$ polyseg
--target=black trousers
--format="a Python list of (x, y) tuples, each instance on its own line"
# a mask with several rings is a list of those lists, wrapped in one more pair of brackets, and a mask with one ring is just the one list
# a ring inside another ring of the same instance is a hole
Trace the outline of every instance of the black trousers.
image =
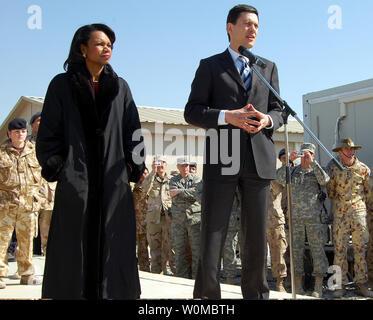
[(237, 186), (241, 194), (241, 205), (242, 251), (241, 255), (242, 269), (241, 291), (244, 299), (269, 299), (269, 289), (265, 274), (266, 236), (266, 223), (268, 207), (270, 186), (270, 180), (261, 179), (256, 172), (253, 158), (251, 152), (247, 152), (242, 169), (236, 177), (220, 177), (216, 179), (204, 179), (203, 184), (202, 209), (201, 242), (200, 255), (193, 296), (197, 298), (208, 299), (221, 299), (220, 281), (221, 258), (231, 212), (234, 194)]

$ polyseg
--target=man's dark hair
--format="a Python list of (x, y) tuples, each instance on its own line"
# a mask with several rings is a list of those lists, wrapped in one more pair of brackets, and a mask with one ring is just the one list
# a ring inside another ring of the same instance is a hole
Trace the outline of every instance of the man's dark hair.
[(65, 70), (69, 70), (69, 65), (76, 64), (84, 64), (85, 60), (82, 54), (81, 49), (81, 44), (87, 45), (90, 38), (92, 32), (97, 31), (101, 31), (105, 33), (110, 40), (112, 47), (116, 39), (114, 31), (111, 28), (104, 24), (91, 24), (80, 27), (75, 33), (71, 45), (69, 55), (63, 66)]
[[(258, 21), (259, 19), (259, 14), (256, 8), (252, 6), (243, 4), (241, 4), (234, 6), (229, 12), (227, 18), (227, 24), (229, 23), (236, 24), (237, 20), (242, 12), (254, 13), (255, 14), (258, 16)], [(228, 38), (230, 42), (230, 37), (228, 33)]]

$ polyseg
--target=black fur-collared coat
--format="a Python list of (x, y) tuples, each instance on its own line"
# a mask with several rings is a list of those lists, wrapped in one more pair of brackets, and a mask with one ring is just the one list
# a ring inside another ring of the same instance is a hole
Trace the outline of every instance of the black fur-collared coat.
[(129, 181), (137, 182), (144, 169), (144, 154), (143, 141), (140, 131), (141, 127), (137, 109), (126, 81), (118, 77), (108, 64), (100, 75), (98, 92), (95, 92), (93, 83), (86, 67), (82, 65), (71, 65), (66, 73), (57, 75), (51, 82), (48, 88), (41, 116), (41, 121), (36, 143), (37, 157), (42, 167), (42, 175), (48, 181), (57, 181), (53, 214), (49, 234), (42, 291), (42, 298), (63, 299), (137, 299), (140, 295), (140, 287), (135, 248), (136, 240), (135, 214), (132, 194)]

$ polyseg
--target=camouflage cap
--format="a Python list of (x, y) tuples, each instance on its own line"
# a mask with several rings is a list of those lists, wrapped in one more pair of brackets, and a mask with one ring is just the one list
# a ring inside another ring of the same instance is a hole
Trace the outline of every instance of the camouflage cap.
[(341, 150), (344, 147), (351, 148), (357, 150), (361, 149), (363, 147), (355, 144), (351, 138), (344, 138), (346, 139), (341, 139), (333, 148), (332, 150), (333, 152), (337, 152)]
[(316, 148), (314, 144), (310, 143), (305, 143), (301, 145), (300, 151), (308, 151), (314, 154), (315, 154), (315, 152)]
[(188, 164), (189, 166), (189, 161), (186, 159), (188, 158), (182, 157), (178, 158), (177, 159), (177, 165), (179, 165)]
[(163, 161), (167, 162), (166, 157), (163, 155), (158, 155), (154, 157), (153, 160), (154, 161)]

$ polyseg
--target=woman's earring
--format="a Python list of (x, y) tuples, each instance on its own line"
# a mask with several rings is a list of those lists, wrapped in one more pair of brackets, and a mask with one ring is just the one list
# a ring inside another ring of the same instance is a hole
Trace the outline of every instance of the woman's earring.
[(86, 58), (86, 54), (84, 53), (82, 53), (83, 58)]

